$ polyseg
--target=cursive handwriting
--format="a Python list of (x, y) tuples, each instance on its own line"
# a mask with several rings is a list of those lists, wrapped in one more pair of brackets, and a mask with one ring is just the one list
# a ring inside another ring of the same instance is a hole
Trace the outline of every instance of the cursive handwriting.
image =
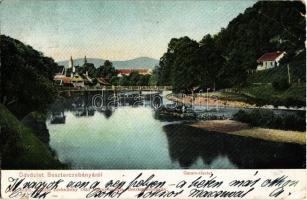
[(5, 191), (7, 198), (25, 198), (44, 199), (56, 192), (67, 191), (74, 191), (86, 196), (82, 196), (79, 198), (97, 199), (127, 198), (127, 196), (131, 198), (131, 194), (125, 195), (128, 191), (133, 193), (134, 198), (139, 199), (156, 199), (193, 198), (235, 198), (239, 199), (246, 198), (251, 194), (255, 195), (259, 191), (265, 191), (267, 197), (274, 198), (278, 198), (292, 195), (300, 185), (300, 181), (293, 179), (286, 175), (282, 175), (269, 178), (267, 175), (264, 179), (257, 171), (253, 174), (233, 179), (225, 179), (213, 173), (206, 175), (197, 176), (193, 175), (183, 176), (189, 179), (182, 179), (175, 181), (158, 178), (155, 173), (149, 175), (145, 175), (141, 172), (129, 180), (123, 175), (124, 179), (109, 179), (105, 180), (99, 179), (95, 180), (95, 178), (82, 180), (74, 179), (60, 179), (48, 181), (38, 181), (35, 177), (33, 182), (32, 177), (28, 177), (18, 178), (11, 176), (7, 178), (7, 185)]

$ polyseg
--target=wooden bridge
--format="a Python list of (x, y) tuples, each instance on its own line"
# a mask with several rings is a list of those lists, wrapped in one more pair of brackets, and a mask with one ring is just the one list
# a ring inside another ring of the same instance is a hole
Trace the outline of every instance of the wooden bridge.
[(172, 90), (172, 86), (103, 86), (99, 87), (84, 87), (80, 88), (74, 87), (62, 87), (60, 90), (60, 92), (79, 92), (86, 91), (84, 92), (97, 91), (170, 91)]

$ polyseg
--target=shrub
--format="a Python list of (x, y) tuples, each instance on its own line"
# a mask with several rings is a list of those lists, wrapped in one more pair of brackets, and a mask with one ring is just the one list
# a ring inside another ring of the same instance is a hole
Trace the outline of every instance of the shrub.
[(248, 111), (239, 110), (233, 117), (235, 120), (250, 124), (250, 125), (255, 127), (257, 126), (261, 127), (278, 129), (289, 130), (304, 131), (306, 130), (305, 113), (306, 112), (299, 112), (288, 114), (274, 114), (274, 112), (270, 110), (260, 109), (254, 109), (256, 110)]
[(275, 80), (273, 81), (272, 85), (275, 90), (279, 91), (283, 91), (289, 88), (290, 86), (290, 85), (287, 79), (285, 78), (281, 78), (283, 79)]

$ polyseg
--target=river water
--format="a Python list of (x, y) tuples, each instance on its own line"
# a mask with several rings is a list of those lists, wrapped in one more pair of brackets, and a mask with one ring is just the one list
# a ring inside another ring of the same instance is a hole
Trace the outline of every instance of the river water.
[[(272, 142), (217, 133), (208, 132), (187, 126), (184, 121), (174, 119), (166, 121), (158, 116), (153, 108), (149, 106), (140, 106), (136, 107), (126, 104), (115, 109), (94, 109), (88, 106), (88, 101), (84, 103), (85, 96), (79, 96), (63, 99), (50, 109), (50, 116), (47, 121), (47, 125), (50, 135), (50, 147), (55, 150), (60, 161), (68, 163), (75, 169), (170, 169), (193, 168), (201, 169), (210, 168), (216, 169), (221, 168), (304, 168), (305, 148), (301, 145)], [(227, 115), (234, 113), (237, 110), (230, 109), (222, 111)], [(63, 118), (59, 117), (55, 120), (53, 115), (64, 116)]]

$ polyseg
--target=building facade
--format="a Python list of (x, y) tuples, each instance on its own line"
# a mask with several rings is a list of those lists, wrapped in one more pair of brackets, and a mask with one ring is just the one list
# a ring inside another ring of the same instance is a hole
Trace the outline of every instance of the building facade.
[(276, 51), (278, 52), (274, 52), (266, 53), (260, 57), (257, 61), (258, 62), (257, 71), (259, 71), (269, 69), (276, 67), (280, 65), (280, 60), (284, 57), (285, 53), (286, 52)]

